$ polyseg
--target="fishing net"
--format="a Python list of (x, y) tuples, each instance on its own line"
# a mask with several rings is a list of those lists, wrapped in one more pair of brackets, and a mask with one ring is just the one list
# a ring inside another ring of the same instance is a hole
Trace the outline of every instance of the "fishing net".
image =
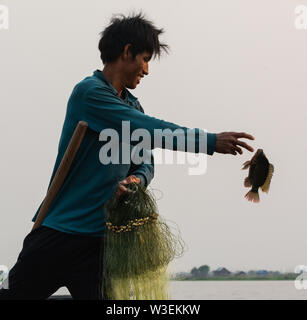
[(141, 300), (162, 300), (170, 298), (168, 265), (173, 259), (182, 255), (184, 250), (184, 243), (181, 238), (179, 230), (175, 234), (159, 214), (153, 193), (140, 184), (134, 182), (124, 186), (129, 190), (117, 198), (116, 193), (106, 204), (107, 225), (105, 238), (103, 266), (103, 273), (104, 291), (107, 299), (116, 300), (128, 300), (132, 299)]

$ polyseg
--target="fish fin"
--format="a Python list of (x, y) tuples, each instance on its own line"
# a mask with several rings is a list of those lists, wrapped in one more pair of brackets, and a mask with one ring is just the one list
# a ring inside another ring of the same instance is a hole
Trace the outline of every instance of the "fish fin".
[(268, 193), (270, 187), (270, 183), (273, 175), (274, 170), (274, 166), (271, 164), (269, 166), (269, 171), (266, 179), (264, 183), (261, 187), (261, 190), (264, 192)]
[(251, 187), (252, 185), (250, 181), (249, 177), (246, 177), (244, 181), (244, 186), (247, 187)]
[(251, 190), (245, 195), (245, 198), (249, 201), (257, 203), (260, 201), (259, 197), (259, 193), (257, 192), (255, 192)]
[(247, 161), (244, 163), (243, 164), (242, 170), (246, 169), (250, 166), (251, 162), (252, 161)]

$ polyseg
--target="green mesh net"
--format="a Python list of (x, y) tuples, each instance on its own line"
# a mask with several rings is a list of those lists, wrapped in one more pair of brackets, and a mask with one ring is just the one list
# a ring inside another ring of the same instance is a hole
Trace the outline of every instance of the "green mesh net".
[(104, 263), (103, 270), (104, 292), (107, 299), (122, 300), (128, 300), (132, 299), (141, 300), (159, 300), (170, 299), (169, 278), (167, 267), (172, 260), (182, 255), (184, 251), (184, 243), (181, 238), (179, 230), (175, 234), (159, 214), (157, 206), (153, 193), (138, 183), (132, 183), (125, 185), (128, 191), (117, 198), (115, 194), (106, 204), (107, 224), (104, 249)]

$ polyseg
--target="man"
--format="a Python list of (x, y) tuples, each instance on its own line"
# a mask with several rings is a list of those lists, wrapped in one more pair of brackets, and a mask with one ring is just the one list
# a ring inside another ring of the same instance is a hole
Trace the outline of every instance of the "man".
[[(135, 89), (144, 76), (149, 74), (149, 62), (152, 57), (160, 56), (162, 50), (167, 51), (168, 46), (159, 42), (159, 35), (164, 31), (157, 28), (140, 14), (134, 16), (113, 18), (110, 24), (102, 33), (99, 48), (104, 66), (103, 71), (95, 70), (92, 76), (87, 77), (75, 86), (68, 102), (67, 110), (59, 145), (58, 154), (50, 182), (53, 178), (77, 124), (81, 120), (88, 122), (88, 128), (65, 181), (48, 211), (42, 226), (29, 233), (24, 240), (23, 247), (16, 263), (9, 273), (9, 289), (0, 291), (0, 299), (46, 299), (61, 287), (66, 286), (74, 299), (101, 299), (103, 292), (101, 287), (103, 240), (105, 225), (105, 216), (104, 205), (114, 192), (119, 195), (126, 191), (125, 184), (132, 182), (142, 183), (147, 188), (154, 175), (154, 160), (150, 150), (146, 150), (150, 160), (139, 164), (131, 163), (116, 163), (102, 164), (99, 157), (101, 148), (106, 142), (100, 142), (99, 135), (102, 130), (109, 128), (119, 133), (122, 146), (123, 121), (128, 121), (132, 131), (144, 128), (148, 131), (152, 140), (155, 129), (183, 130), (186, 142), (190, 129), (146, 115), (137, 98), (132, 95), (128, 89)], [(215, 152), (235, 155), (242, 152), (241, 147), (253, 152), (253, 147), (237, 139), (241, 138), (254, 139), (251, 135), (245, 133), (225, 132), (219, 134), (207, 133), (200, 129), (196, 129), (195, 142), (195, 153), (204, 152), (211, 155)], [(160, 147), (175, 150), (188, 151), (187, 146), (182, 150), (178, 144), (171, 146), (164, 140)], [(206, 146), (200, 144), (202, 135), (206, 137)], [(35, 221), (39, 209), (32, 221)]]

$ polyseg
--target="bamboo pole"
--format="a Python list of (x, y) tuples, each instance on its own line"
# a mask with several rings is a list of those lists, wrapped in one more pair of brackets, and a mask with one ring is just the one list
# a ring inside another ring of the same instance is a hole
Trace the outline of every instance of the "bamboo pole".
[(88, 123), (84, 121), (79, 121), (79, 122), (74, 132), (67, 148), (48, 190), (45, 198), (36, 218), (35, 222), (33, 226), (32, 231), (37, 228), (41, 225), (52, 202), (61, 188), (68, 173), (74, 158), (79, 148), (88, 127)]

